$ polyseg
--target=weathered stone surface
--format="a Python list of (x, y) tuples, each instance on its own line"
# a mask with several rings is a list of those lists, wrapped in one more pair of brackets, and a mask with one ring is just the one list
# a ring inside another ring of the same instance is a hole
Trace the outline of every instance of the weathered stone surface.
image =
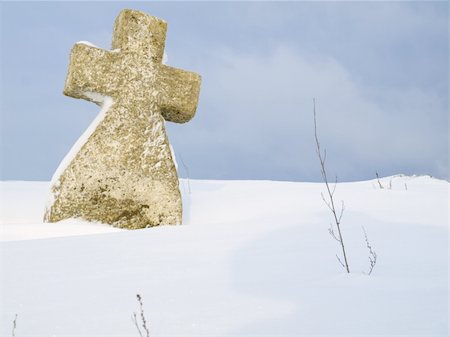
[(91, 101), (103, 106), (102, 112), (90, 128), (61, 164), (53, 179), (51, 190), (52, 199), (45, 213), (45, 221), (52, 222), (75, 217), (131, 229), (167, 224), (180, 224), (182, 220), (182, 206), (178, 183), (178, 179), (165, 129), (164, 120), (183, 123), (191, 119), (195, 113), (200, 87), (200, 76), (194, 73), (172, 68), (162, 64), (167, 24), (162, 20), (134, 10), (123, 10), (116, 19), (111, 52), (85, 43), (77, 43), (72, 49), (69, 68), (64, 90), (65, 95)]

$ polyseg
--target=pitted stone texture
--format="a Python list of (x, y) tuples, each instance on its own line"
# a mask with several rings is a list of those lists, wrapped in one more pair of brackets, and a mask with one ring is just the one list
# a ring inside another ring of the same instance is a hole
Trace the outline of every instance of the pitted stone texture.
[(162, 64), (167, 23), (159, 19), (134, 10), (123, 10), (115, 21), (113, 38), (113, 51), (108, 51), (81, 43), (76, 44), (71, 51), (69, 68), (64, 90), (65, 95), (102, 104), (104, 97), (110, 97), (113, 103), (87, 140), (58, 177), (54, 178), (51, 190), (53, 201), (46, 211), (45, 221), (54, 222), (68, 218), (78, 218), (110, 224), (119, 227), (133, 229), (166, 224), (180, 224), (182, 220), (182, 206), (177, 175), (164, 125), (164, 120), (185, 123), (195, 115), (200, 87), (200, 76), (194, 73), (172, 68)]

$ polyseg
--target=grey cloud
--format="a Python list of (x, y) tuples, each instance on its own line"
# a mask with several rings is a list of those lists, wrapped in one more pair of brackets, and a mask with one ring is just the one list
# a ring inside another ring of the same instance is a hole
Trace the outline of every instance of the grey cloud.
[(441, 166), (446, 162), (446, 143), (445, 104), (436, 94), (424, 92), (417, 89), (377, 92), (378, 101), (366, 95), (367, 90), (361, 90), (349, 71), (333, 58), (308, 58), (287, 47), (279, 47), (269, 55), (248, 55), (222, 49), (208, 59), (213, 60), (205, 70), (204, 95), (210, 103), (198, 118), (198, 125), (185, 137), (189, 139), (190, 151), (174, 133), (170, 135), (181, 152), (203, 152), (209, 166), (204, 167), (202, 161), (192, 163), (191, 171), (196, 176), (219, 178), (215, 173), (220, 171), (224, 156), (229, 156), (226, 164), (240, 168), (226, 178), (237, 178), (241, 176), (280, 179), (312, 179), (316, 176), (317, 164), (314, 152), (312, 114), (312, 98), (316, 96), (321, 140), (329, 152), (329, 166), (343, 179), (349, 180), (354, 177), (369, 178), (376, 170), (389, 174), (426, 170), (430, 173), (446, 177)]
[(198, 72), (204, 77), (198, 114), (191, 122), (182, 125), (168, 124), (169, 136), (177, 152), (189, 167), (191, 178), (321, 180), (314, 152), (312, 113), (312, 98), (317, 97), (320, 138), (329, 151), (329, 170), (345, 180), (371, 179), (376, 169), (383, 175), (399, 173), (426, 173), (446, 178), (448, 174), (448, 3), (352, 2), (221, 2), (217, 3), (203, 2), (60, 2), (0, 3), (3, 10), (1, 44), (1, 179), (49, 179), (57, 165), (99, 110), (92, 104), (63, 97), (61, 93), (70, 49), (75, 41), (86, 40), (109, 49), (115, 15), (124, 7), (136, 8), (166, 19), (169, 23), (167, 46), (170, 65)]

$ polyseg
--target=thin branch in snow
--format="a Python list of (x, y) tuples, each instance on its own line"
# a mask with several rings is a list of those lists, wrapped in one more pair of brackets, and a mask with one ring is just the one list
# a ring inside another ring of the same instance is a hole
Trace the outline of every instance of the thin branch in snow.
[(327, 199), (322, 192), (321, 196), (324, 202), (330, 210), (333, 216), (337, 231), (338, 235), (336, 235), (332, 226), (329, 230), (330, 235), (336, 239), (340, 244), (344, 260), (343, 264), (337, 255), (336, 256), (341, 265), (346, 269), (347, 273), (350, 273), (350, 270), (348, 262), (343, 238), (342, 233), (340, 226), (340, 222), (342, 218), (344, 210), (344, 204), (342, 200), (341, 204), (341, 208), (339, 212), (336, 208), (335, 205), (334, 195), (337, 184), (337, 177), (336, 177), (334, 185), (331, 190), (327, 174), (325, 165), (326, 157), (326, 149), (323, 150), (323, 156), (318, 136), (317, 127), (316, 108), (315, 103), (315, 99), (313, 99), (314, 132), (316, 147), (316, 151), (319, 161), (322, 178), (325, 184), (327, 193)]
[(332, 223), (330, 223), (330, 226), (328, 230), (330, 235), (338, 242), (340, 242), (339, 238), (336, 236)]
[(133, 312), (133, 316), (132, 318), (135, 325), (141, 337), (150, 337), (150, 333), (148, 327), (147, 328), (147, 323), (144, 312), (143, 307), (142, 297), (138, 294), (136, 296), (140, 306), (140, 318), (142, 327), (145, 332), (145, 336), (139, 326), (138, 320), (137, 318), (138, 314), (135, 312)]
[(136, 312), (133, 312), (132, 319), (137, 329), (140, 336), (143, 337), (144, 337), (140, 328), (137, 320), (137, 316)]
[(15, 335), (15, 331), (17, 327), (17, 322), (18, 314), (15, 314), (15, 317), (13, 321), (12, 336), (13, 337), (17, 336)]
[(367, 233), (363, 225), (362, 228), (362, 229), (364, 233), (366, 245), (367, 248), (369, 253), (369, 264), (370, 262), (369, 270), (367, 274), (370, 276), (377, 262), (377, 255), (375, 251), (369, 241)]
[(333, 211), (333, 209), (331, 205), (326, 199), (323, 193), (321, 193), (321, 196), (323, 201), (330, 210)]
[(338, 261), (343, 268), (347, 268), (346, 267), (337, 254), (336, 253), (336, 257)]
[(384, 189), (384, 186), (381, 184), (380, 179), (377, 171), (376, 174), (377, 179), (380, 189)]
[(337, 186), (338, 179), (337, 176), (335, 176), (335, 180), (334, 184), (331, 194), (333, 197)]
[(181, 155), (179, 155), (180, 160), (186, 172), (187, 176), (186, 180), (187, 180), (188, 189), (188, 193), (191, 194), (190, 179), (189, 169), (188, 168), (183, 159)]
[(342, 219), (345, 208), (345, 205), (343, 200), (341, 200), (341, 207), (340, 214), (338, 220), (339, 225), (341, 223), (341, 219)]

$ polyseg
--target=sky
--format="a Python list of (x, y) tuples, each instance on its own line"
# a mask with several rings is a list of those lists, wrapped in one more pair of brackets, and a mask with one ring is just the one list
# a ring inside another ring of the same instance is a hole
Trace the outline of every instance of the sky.
[(203, 77), (197, 114), (190, 122), (182, 124), (167, 123), (167, 132), (177, 158), (180, 176), (195, 179), (258, 179), (300, 181), (321, 181), (320, 168), (314, 144), (313, 97), (316, 101), (318, 133), (322, 147), (327, 149), (327, 168), (330, 176), (337, 176), (339, 181), (355, 181), (396, 174), (426, 174), (445, 179), (449, 179), (448, 62), (448, 2), (0, 2), (0, 180), (49, 180), (65, 155), (93, 120), (101, 108), (92, 103), (64, 96), (62, 92), (67, 71), (70, 50), (75, 42), (83, 40), (110, 50), (113, 22), (122, 8), (133, 8), (161, 18), (168, 22), (166, 45), (168, 65), (198, 73)]

